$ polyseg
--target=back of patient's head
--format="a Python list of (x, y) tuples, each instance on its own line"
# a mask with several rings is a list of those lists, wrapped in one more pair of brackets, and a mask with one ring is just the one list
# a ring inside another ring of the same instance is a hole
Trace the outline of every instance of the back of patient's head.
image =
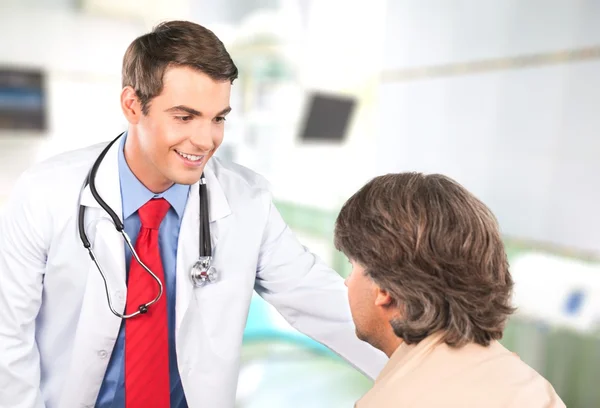
[(510, 302), (513, 283), (509, 272), (507, 259), (495, 217), (483, 203), (456, 182), (442, 175), (425, 175), (418, 173), (399, 173), (377, 177), (364, 186), (345, 203), (336, 221), (335, 246), (350, 258), (363, 266), (366, 272), (381, 289), (389, 292), (400, 317), (391, 321), (395, 334), (409, 344), (417, 343), (429, 335), (441, 331), (445, 332), (444, 341), (451, 346), (459, 346), (473, 342), (484, 345), (501, 338), (507, 317), (513, 312)]

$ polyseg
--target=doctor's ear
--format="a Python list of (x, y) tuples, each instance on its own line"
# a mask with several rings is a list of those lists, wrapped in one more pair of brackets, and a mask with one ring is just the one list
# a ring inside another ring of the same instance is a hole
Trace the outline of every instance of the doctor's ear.
[(129, 123), (133, 124), (137, 124), (142, 116), (142, 108), (138, 97), (134, 89), (130, 86), (126, 86), (121, 93), (121, 107), (124, 114)]

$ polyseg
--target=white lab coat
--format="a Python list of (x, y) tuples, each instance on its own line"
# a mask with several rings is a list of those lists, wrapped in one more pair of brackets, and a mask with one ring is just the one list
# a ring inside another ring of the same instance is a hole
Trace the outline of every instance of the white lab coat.
[[(199, 204), (198, 184), (192, 185), (181, 227), (177, 260), (176, 345), (182, 384), (190, 407), (225, 408), (234, 406), (243, 333), (253, 289), (276, 308), (295, 328), (329, 347), (373, 379), (388, 360), (384, 355), (356, 338), (342, 279), (300, 244), (277, 212), (264, 179), (247, 169), (212, 158), (205, 169), (209, 198), (209, 213), (215, 267), (221, 272), (219, 282), (200, 288), (192, 288), (188, 272), (198, 257)], [(77, 231), (77, 204), (83, 181), (104, 144), (56, 156), (32, 168), (21, 177), (0, 219), (0, 408), (51, 408), (92, 407), (95, 402), (122, 322), (109, 311), (102, 279), (81, 243)], [(81, 202), (86, 208), (86, 230), (108, 279), (110, 294), (117, 310), (124, 311), (126, 296), (124, 244), (109, 218), (93, 198), (89, 188), (83, 189)], [(119, 143), (115, 143), (100, 166), (96, 179), (97, 190), (116, 213), (122, 215), (117, 156)]]

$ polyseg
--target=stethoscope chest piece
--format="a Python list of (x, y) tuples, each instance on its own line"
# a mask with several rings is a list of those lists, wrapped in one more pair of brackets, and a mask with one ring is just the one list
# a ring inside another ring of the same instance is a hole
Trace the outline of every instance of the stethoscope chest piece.
[(192, 282), (195, 287), (201, 287), (209, 283), (213, 283), (217, 280), (218, 276), (216, 269), (211, 265), (212, 257), (208, 256), (202, 256), (193, 266), (190, 274)]

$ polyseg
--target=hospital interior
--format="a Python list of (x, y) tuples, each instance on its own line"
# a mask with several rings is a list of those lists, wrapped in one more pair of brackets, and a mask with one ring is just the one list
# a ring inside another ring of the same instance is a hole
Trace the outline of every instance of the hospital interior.
[[(374, 176), (392, 172), (413, 171), (448, 174), (488, 205), (499, 220), (515, 285), (513, 303), (518, 311), (510, 318), (501, 342), (549, 381), (569, 408), (600, 408), (600, 185), (600, 113), (600, 2), (589, 0), (368, 0), (0, 0), (0, 209), (18, 178), (29, 166), (62, 152), (110, 140), (128, 127), (119, 105), (121, 62), (128, 43), (164, 19), (188, 19), (210, 28), (224, 42), (241, 74), (232, 86), (232, 112), (227, 119), (224, 141), (216, 155), (248, 167), (270, 180), (276, 207), (302, 244), (345, 277), (351, 265), (333, 246), (334, 221), (344, 201)], [(313, 407), (351, 407), (373, 383), (330, 350), (292, 328), (270, 304), (254, 296), (245, 332), (236, 400), (238, 408)]]

